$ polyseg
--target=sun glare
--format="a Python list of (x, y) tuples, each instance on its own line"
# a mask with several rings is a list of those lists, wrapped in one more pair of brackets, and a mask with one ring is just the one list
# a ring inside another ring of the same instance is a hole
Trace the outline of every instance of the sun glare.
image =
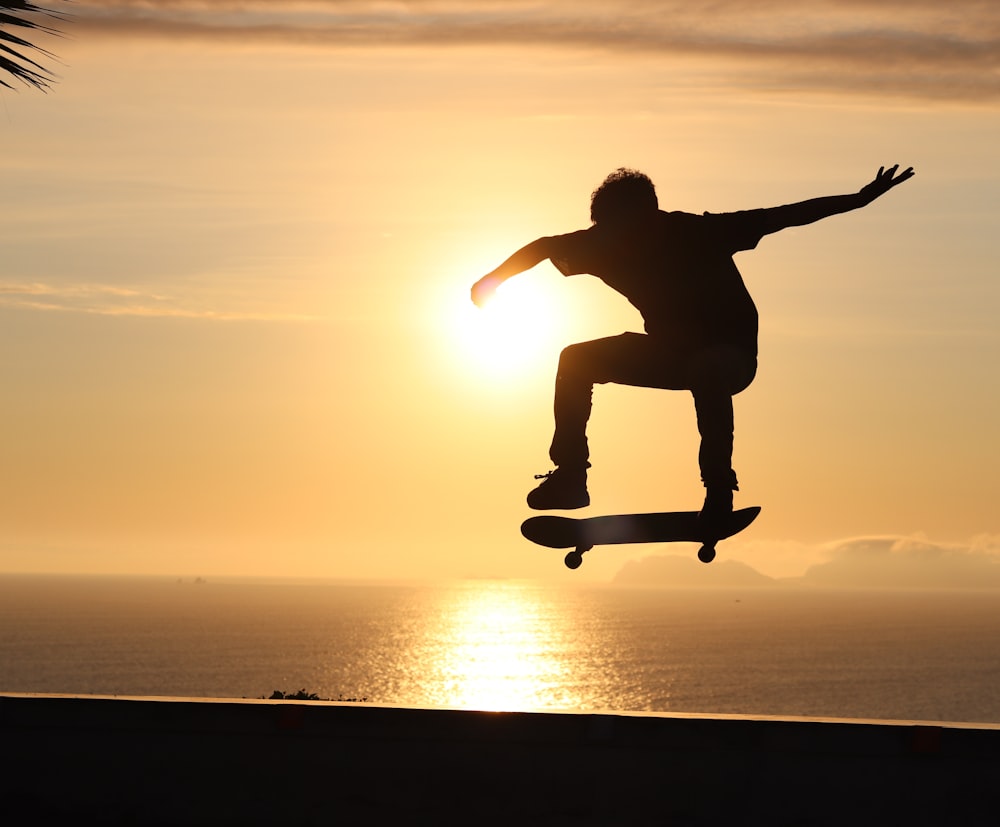
[(529, 276), (513, 280), (501, 285), (496, 294), (483, 308), (475, 307), (467, 296), (453, 312), (453, 348), (470, 370), (494, 377), (504, 375), (520, 375), (541, 362), (549, 369), (551, 352), (559, 347), (562, 314), (558, 312), (555, 298), (542, 282)]

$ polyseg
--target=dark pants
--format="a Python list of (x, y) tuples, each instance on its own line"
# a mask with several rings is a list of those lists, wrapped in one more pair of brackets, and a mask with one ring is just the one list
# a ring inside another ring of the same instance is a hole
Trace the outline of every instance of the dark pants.
[(690, 354), (679, 355), (654, 336), (635, 333), (625, 334), (571, 345), (562, 351), (557, 374), (554, 399), (555, 433), (550, 450), (550, 458), (556, 466), (587, 467), (589, 456), (586, 429), (591, 410), (593, 385), (609, 382), (632, 386), (690, 391), (693, 395), (701, 441), (699, 460), (702, 478), (706, 486), (724, 486), (735, 490), (737, 482), (732, 466), (734, 420), (732, 397), (751, 384), (756, 372), (756, 357), (733, 346), (720, 345)]

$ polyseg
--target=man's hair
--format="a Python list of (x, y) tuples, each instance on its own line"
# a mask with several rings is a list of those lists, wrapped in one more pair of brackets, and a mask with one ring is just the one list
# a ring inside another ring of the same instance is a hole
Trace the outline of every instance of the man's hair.
[(658, 201), (653, 183), (648, 176), (636, 170), (624, 168), (615, 169), (592, 194), (590, 212), (592, 221), (596, 224), (602, 222), (621, 223), (637, 216), (658, 210)]

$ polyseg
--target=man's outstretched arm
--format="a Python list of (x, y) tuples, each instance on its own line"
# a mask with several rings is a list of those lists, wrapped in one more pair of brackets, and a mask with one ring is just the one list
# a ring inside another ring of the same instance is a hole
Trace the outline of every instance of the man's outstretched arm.
[(500, 285), (508, 279), (533, 267), (549, 257), (550, 253), (549, 237), (542, 237), (526, 245), (512, 255), (495, 269), (474, 284), (471, 291), (472, 301), (478, 306), (483, 306), (492, 296)]
[(841, 195), (821, 197), (793, 204), (767, 209), (765, 234), (776, 232), (787, 227), (806, 225), (835, 214), (843, 213), (866, 206), (895, 186), (910, 178), (915, 174), (911, 167), (897, 174), (898, 164), (887, 169), (881, 166), (875, 178), (856, 193)]

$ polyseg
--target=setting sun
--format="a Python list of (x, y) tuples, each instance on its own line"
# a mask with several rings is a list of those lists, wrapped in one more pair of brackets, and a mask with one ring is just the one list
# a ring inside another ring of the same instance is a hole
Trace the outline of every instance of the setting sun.
[(545, 356), (567, 340), (560, 310), (551, 285), (529, 277), (504, 283), (485, 306), (478, 308), (464, 295), (453, 311), (452, 344), (467, 366), (490, 377), (522, 375), (539, 363), (541, 357), (547, 372), (553, 368)]

